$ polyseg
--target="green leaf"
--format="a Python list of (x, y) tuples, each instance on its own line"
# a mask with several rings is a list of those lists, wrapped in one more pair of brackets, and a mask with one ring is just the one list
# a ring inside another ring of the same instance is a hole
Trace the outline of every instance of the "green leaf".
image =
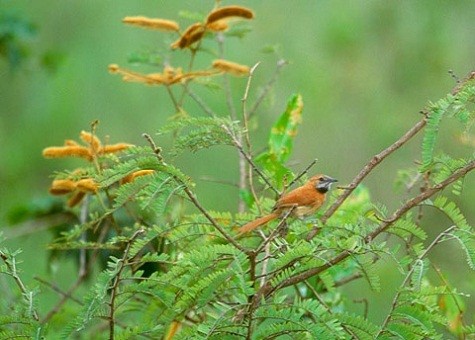
[(289, 174), (291, 172), (284, 165), (288, 159), (292, 152), (294, 139), (297, 134), (298, 128), (302, 121), (302, 115), (303, 105), (302, 96), (298, 94), (294, 94), (288, 102), (286, 110), (284, 112), (273, 126), (271, 130), (268, 142), (268, 150), (256, 157), (256, 161), (264, 166), (264, 168), (274, 174), (277, 183), (281, 184), (285, 175)]

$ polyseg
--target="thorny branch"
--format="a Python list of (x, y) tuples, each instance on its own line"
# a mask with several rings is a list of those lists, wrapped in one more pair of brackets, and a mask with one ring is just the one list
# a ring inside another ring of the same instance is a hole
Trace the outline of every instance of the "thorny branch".
[[(421, 131), (427, 122), (427, 118), (425, 115), (424, 118), (417, 123), (394, 143), (373, 157), (363, 168), (353, 180), (343, 193), (337, 199), (325, 212), (320, 219), (322, 224), (325, 224), (326, 222), (351, 194), (355, 188), (359, 185), (368, 174), (387, 157), (406, 143), (420, 131)], [(318, 227), (314, 227), (307, 237), (307, 240), (311, 240), (318, 232)]]
[(24, 298), (29, 306), (29, 311), (32, 317), (37, 321), (39, 321), (39, 317), (37, 311), (33, 307), (33, 292), (28, 290), (19, 276), (17, 270), (16, 265), (16, 261), (15, 256), (10, 256), (0, 250), (0, 257), (5, 264), (8, 270), (8, 274), (13, 277), (16, 284), (19, 288)]

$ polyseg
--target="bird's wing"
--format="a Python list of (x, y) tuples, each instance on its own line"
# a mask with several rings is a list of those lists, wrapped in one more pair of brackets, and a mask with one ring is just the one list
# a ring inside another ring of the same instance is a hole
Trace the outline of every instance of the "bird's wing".
[(291, 207), (295, 205), (300, 206), (311, 206), (316, 204), (320, 205), (324, 199), (324, 194), (319, 193), (312, 185), (308, 186), (304, 186), (297, 188), (282, 196), (276, 203), (275, 208), (277, 209), (282, 208)]

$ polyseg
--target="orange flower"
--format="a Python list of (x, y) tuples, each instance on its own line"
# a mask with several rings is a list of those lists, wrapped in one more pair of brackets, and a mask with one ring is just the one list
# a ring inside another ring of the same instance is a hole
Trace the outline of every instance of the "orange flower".
[(250, 19), (254, 18), (254, 13), (249, 9), (244, 7), (238, 6), (227, 6), (221, 7), (216, 9), (209, 13), (206, 21), (207, 25), (223, 19), (228, 19), (232, 17), (238, 17), (246, 19)]
[(82, 146), (72, 145), (57, 147), (49, 147), (44, 149), (42, 154), (46, 158), (52, 158), (73, 157), (78, 157), (86, 159), (90, 161), (92, 160), (92, 154), (90, 149)]
[(77, 182), (76, 181), (76, 186), (79, 191), (85, 192), (96, 193), (99, 188), (99, 185), (91, 178), (84, 178), (86, 179), (82, 179)]
[(76, 183), (70, 179), (54, 179), (49, 190), (49, 192), (53, 195), (62, 195), (67, 194), (74, 191), (76, 188)]
[(215, 32), (219, 32), (227, 30), (229, 27), (229, 26), (225, 20), (219, 20), (214, 22), (206, 24), (206, 28), (211, 31)]
[(121, 74), (124, 81), (135, 82), (139, 82), (144, 83), (148, 85), (171, 85), (179, 83), (183, 81), (191, 79), (202, 76), (209, 76), (217, 74), (217, 72), (211, 70), (188, 72), (190, 73), (183, 73), (181, 68), (173, 68), (169, 66), (165, 66), (163, 73), (143, 74), (138, 73), (127, 70), (122, 68), (115, 64), (109, 65), (110, 73), (116, 73)]
[(145, 169), (144, 170), (140, 170), (132, 173), (124, 177), (120, 182), (122, 184), (124, 184), (132, 182), (135, 178), (146, 175), (152, 174), (156, 171), (153, 170)]
[(205, 26), (201, 23), (198, 22), (193, 24), (188, 27), (178, 40), (171, 44), (171, 48), (174, 49), (178, 48), (182, 49), (188, 47), (202, 38), (205, 32)]
[(155, 29), (167, 31), (179, 31), (179, 25), (175, 21), (164, 19), (155, 19), (142, 16), (128, 16), (123, 19), (123, 23), (141, 27), (149, 29)]
[(248, 75), (250, 71), (250, 69), (248, 66), (239, 64), (222, 59), (217, 59), (213, 61), (212, 66), (216, 69), (223, 72), (233, 74), (231, 75), (239, 76)]
[(98, 155), (120, 152), (133, 145), (125, 143), (120, 143), (103, 146), (99, 138), (91, 133), (85, 131), (81, 131), (80, 138), (84, 143), (89, 144), (86, 146), (81, 146), (78, 142), (69, 139), (64, 141), (64, 146), (54, 147), (48, 147), (44, 149), (42, 153), (45, 158), (79, 157), (91, 161)]

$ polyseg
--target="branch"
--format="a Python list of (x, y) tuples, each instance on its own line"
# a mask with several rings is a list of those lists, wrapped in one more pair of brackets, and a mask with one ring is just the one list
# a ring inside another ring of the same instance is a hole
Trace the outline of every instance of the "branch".
[(238, 148), (239, 152), (243, 155), (246, 160), (251, 166), (253, 169), (264, 181), (279, 197), (281, 193), (272, 185), (265, 175), (257, 166), (252, 159), (244, 150), (242, 144), (238, 141), (234, 135), (229, 129), (226, 125), (222, 125), (222, 127), (231, 138), (234, 145)]
[[(475, 169), (475, 159), (463, 167), (458, 169), (453, 174), (443, 181), (436, 185), (430, 188), (408, 201), (396, 211), (393, 214), (389, 219), (382, 221), (380, 225), (374, 231), (370, 233), (363, 239), (366, 244), (371, 242), (381, 233), (387, 230), (392, 224), (403, 216), (411, 209), (440, 191), (467, 174), (469, 172)], [(265, 297), (280, 289), (299, 283), (332, 267), (347, 259), (351, 254), (351, 250), (344, 250), (331, 259), (327, 261), (324, 265), (310, 269), (280, 282), (277, 286), (273, 287), (269, 284), (268, 284), (261, 288), (255, 296), (252, 303), (257, 304), (259, 303), (262, 297)]]
[(29, 291), (19, 276), (16, 267), (16, 261), (14, 256), (10, 256), (7, 254), (0, 250), (0, 257), (4, 262), (8, 270), (7, 274), (12, 276), (16, 284), (19, 288), (24, 298), (29, 306), (29, 311), (32, 317), (37, 321), (39, 321), (39, 317), (37, 311), (33, 307), (33, 291)]
[(301, 172), (286, 186), (287, 188), (290, 187), (296, 182), (304, 175), (315, 165), (318, 160), (316, 157), (305, 169)]
[[(183, 185), (185, 189), (183, 189), (191, 201), (201, 212), (208, 220), (221, 234), (227, 241), (235, 246), (239, 250), (247, 254), (250, 253), (231, 237), (216, 221), (206, 210), (199, 202), (194, 193), (190, 190), (186, 184), (181, 181), (177, 176), (173, 176), (175, 180)], [(144, 132), (143, 136), (149, 143), (152, 149), (161, 163), (163, 162), (163, 158), (160, 154), (161, 150), (155, 143), (151, 136), (145, 133)]]
[(415, 264), (421, 261), (425, 258), (429, 251), (438, 244), (443, 241), (443, 238), (449, 233), (456, 228), (456, 226), (452, 226), (443, 232), (438, 235), (433, 241), (425, 250), (414, 262), (404, 279), (400, 286), (398, 291), (394, 297), (391, 306), (390, 310), (387, 316), (383, 322), (378, 333), (375, 337), (376, 338), (381, 334), (383, 330), (389, 322), (391, 320), (391, 316), (395, 309), (397, 305), (398, 300), (403, 290), (403, 289), (410, 279), (416, 267)]
[[(420, 131), (421, 131), (427, 122), (427, 118), (425, 115), (424, 118), (417, 123), (402, 136), (397, 141), (381, 152), (373, 157), (363, 168), (346, 189), (344, 193), (340, 195), (336, 201), (325, 211), (321, 218), (321, 223), (324, 224), (343, 203), (350, 195), (353, 191), (373, 169), (383, 161), (387, 157), (406, 143)], [(314, 227), (307, 237), (308, 242), (318, 233), (318, 227)]]
[(63, 297), (65, 297), (73, 301), (82, 306), (84, 305), (82, 301), (78, 299), (71, 295), (68, 295), (68, 293), (64, 291), (59, 287), (53, 283), (47, 281), (37, 276), (32, 277), (37, 281), (47, 286), (57, 293)]
[[(244, 138), (246, 145), (247, 153), (249, 156), (252, 155), (252, 150), (250, 137), (249, 132), (249, 117), (247, 109), (247, 101), (252, 79), (255, 71), (261, 62), (257, 62), (250, 70), (244, 94), (242, 100), (242, 115), (244, 130)], [(251, 168), (246, 166), (246, 160), (241, 152), (239, 155), (239, 190), (245, 190), (247, 186), (246, 183), (247, 176), (249, 181), (249, 188), (253, 196), (255, 201), (258, 202), (256, 193), (254, 189), (252, 177), (252, 173)], [(239, 212), (244, 212), (245, 208), (244, 201), (240, 198), (238, 209)], [(242, 136), (240, 136), (240, 140), (242, 141)], [(261, 207), (258, 205), (259, 209)]]
[(269, 81), (265, 86), (259, 97), (258, 97), (253, 106), (249, 112), (249, 117), (252, 117), (256, 112), (258, 108), (276, 81), (278, 77), (283, 66), (287, 65), (289, 63), (285, 60), (282, 59), (277, 62), (277, 66), (274, 73), (272, 77)]
[(189, 188), (185, 186), (184, 189), (185, 192), (192, 202), (201, 212), (208, 220), (221, 234), (229, 243), (233, 244), (236, 248), (245, 253), (249, 253), (249, 251), (248, 251), (244, 248), (229, 235), (201, 205), (194, 194)]
[(112, 340), (114, 339), (115, 321), (114, 317), (115, 309), (115, 299), (116, 301), (118, 287), (121, 280), (121, 275), (128, 261), (128, 257), (132, 243), (140, 234), (144, 233), (145, 229), (138, 229), (131, 237), (128, 241), (122, 257), (116, 274), (115, 275), (114, 280), (110, 289), (110, 299), (109, 304), (110, 310), (108, 319), (109, 321), (109, 339)]

